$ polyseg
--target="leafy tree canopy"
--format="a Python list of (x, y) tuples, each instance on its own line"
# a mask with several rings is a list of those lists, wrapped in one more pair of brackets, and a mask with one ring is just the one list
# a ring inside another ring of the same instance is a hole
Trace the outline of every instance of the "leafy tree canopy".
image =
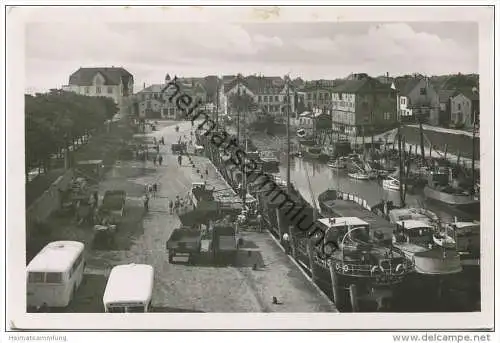
[(38, 93), (34, 96), (25, 94), (25, 141), (26, 171), (41, 165), (47, 168), (47, 162), (52, 154), (56, 153), (70, 144), (75, 139), (82, 136), (89, 131), (102, 125), (105, 120), (112, 118), (114, 114), (118, 112), (118, 108), (112, 99), (105, 97), (90, 97), (60, 90), (54, 89), (47, 93)]

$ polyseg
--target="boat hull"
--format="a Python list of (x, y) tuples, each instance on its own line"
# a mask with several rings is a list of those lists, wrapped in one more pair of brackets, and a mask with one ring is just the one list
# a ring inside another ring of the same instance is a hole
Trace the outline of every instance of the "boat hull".
[(353, 179), (360, 180), (369, 180), (369, 176), (366, 174), (352, 173), (348, 173), (348, 176)]
[(424, 189), (424, 195), (428, 198), (446, 204), (446, 205), (462, 209), (468, 211), (478, 211), (480, 206), (480, 201), (472, 195), (451, 194), (440, 191), (430, 187), (426, 186)]
[(453, 250), (448, 250), (444, 254), (441, 248), (435, 248), (429, 249), (421, 248), (415, 249), (414, 245), (410, 244), (404, 244), (394, 243), (394, 248), (399, 252), (405, 255), (413, 264), (414, 271), (419, 274), (434, 275), (442, 275), (455, 274), (459, 273), (463, 270), (459, 254)]

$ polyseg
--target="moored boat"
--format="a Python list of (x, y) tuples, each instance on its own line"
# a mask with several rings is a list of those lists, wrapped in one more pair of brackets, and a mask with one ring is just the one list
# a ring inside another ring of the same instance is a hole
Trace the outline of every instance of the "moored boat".
[(480, 267), (480, 222), (472, 222), (456, 221), (446, 224), (445, 228), (455, 240), (457, 250), (463, 267)]
[(391, 190), (399, 191), (401, 187), (405, 188), (405, 185), (401, 185), (401, 182), (397, 179), (391, 176), (387, 176), (386, 178), (382, 180), (382, 186), (384, 189)]
[(480, 199), (476, 197), (473, 193), (457, 186), (453, 186), (449, 184), (450, 173), (442, 169), (438, 171), (430, 173), (428, 183), (424, 188), (424, 195), (428, 198), (441, 202), (449, 206), (456, 207), (468, 212), (477, 213), (479, 212), (480, 203)]
[(428, 223), (423, 221), (413, 220), (403, 220), (396, 222), (396, 229), (393, 238), (393, 247), (405, 255), (407, 259), (413, 262), (414, 271), (420, 274), (435, 275), (455, 274), (462, 271), (459, 255), (454, 248), (449, 248), (435, 244), (433, 238), (436, 229)]
[(343, 157), (338, 158), (333, 160), (330, 160), (327, 165), (331, 168), (334, 169), (346, 169), (347, 167), (347, 159)]
[(348, 176), (351, 178), (359, 180), (369, 180), (370, 178), (369, 174), (365, 172), (359, 171), (350, 171), (352, 172), (348, 172)]
[[(325, 234), (320, 238), (321, 244), (314, 244), (314, 267), (316, 275), (324, 275), (326, 281), (330, 275), (329, 283), (333, 282), (332, 287), (334, 291), (333, 298), (337, 306), (342, 308), (347, 297), (346, 291), (352, 285), (356, 285), (357, 297), (375, 299), (391, 297), (394, 286), (402, 283), (412, 268), (404, 255), (376, 242), (371, 239), (370, 227), (369, 223), (357, 217), (336, 217), (332, 218), (323, 218), (316, 221), (317, 228)], [(307, 261), (307, 238), (301, 238), (298, 243), (299, 260)], [(313, 236), (311, 240), (317, 240), (319, 237)]]

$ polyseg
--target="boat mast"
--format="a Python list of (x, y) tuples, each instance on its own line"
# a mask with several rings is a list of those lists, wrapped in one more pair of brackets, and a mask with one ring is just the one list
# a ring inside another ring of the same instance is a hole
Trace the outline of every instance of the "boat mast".
[(400, 180), (400, 185), (399, 189), (400, 197), (401, 207), (405, 207), (405, 199), (404, 188), (406, 188), (406, 184), (405, 169), (402, 151), (402, 144), (401, 129), (399, 125), (397, 134), (398, 138), (398, 150), (399, 158)]
[(217, 84), (216, 97), (216, 101), (215, 118), (216, 126), (218, 129), (219, 125), (219, 97), (220, 85), (220, 81), (221, 80), (217, 79)]
[(472, 146), (472, 194), (476, 193), (475, 192), (475, 160), (476, 138), (476, 114), (474, 110), (473, 116), (474, 114), (473, 123), (473, 127)]
[(237, 91), (237, 132), (237, 142), (239, 146), (240, 140), (240, 108), (241, 104), (240, 87), (240, 80), (238, 80)]
[(288, 194), (291, 194), (291, 188), (290, 163), (291, 159), (290, 158), (291, 153), (290, 148), (290, 107), (289, 109), (290, 101), (289, 80), (288, 76), (286, 79), (286, 106), (285, 110), (286, 110), (287, 123), (286, 127), (287, 143), (287, 188)]

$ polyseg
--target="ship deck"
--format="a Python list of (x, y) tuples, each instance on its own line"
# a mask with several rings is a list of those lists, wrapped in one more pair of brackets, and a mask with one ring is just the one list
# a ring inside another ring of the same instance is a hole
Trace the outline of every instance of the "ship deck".
[(378, 231), (384, 235), (384, 239), (391, 239), (393, 232), (393, 226), (386, 220), (378, 216), (374, 213), (364, 208), (360, 205), (350, 200), (346, 200), (336, 199), (336, 200), (325, 202), (329, 209), (339, 217), (357, 217), (369, 223), (371, 227), (371, 231), (374, 232)]

